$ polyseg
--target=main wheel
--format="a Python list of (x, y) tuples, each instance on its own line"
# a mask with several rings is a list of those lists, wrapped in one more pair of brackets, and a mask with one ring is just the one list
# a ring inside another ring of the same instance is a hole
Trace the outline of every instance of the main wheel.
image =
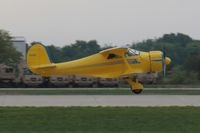
[(138, 94), (142, 94), (140, 93), (144, 90), (140, 89), (131, 89), (133, 93)]

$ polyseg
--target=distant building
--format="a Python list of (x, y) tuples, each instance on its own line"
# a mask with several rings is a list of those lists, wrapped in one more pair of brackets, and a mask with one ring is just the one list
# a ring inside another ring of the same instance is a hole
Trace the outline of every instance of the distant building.
[(13, 45), (16, 49), (16, 50), (22, 54), (22, 57), (25, 61), (26, 59), (26, 54), (28, 46), (27, 45), (26, 41), (24, 37), (12, 37), (12, 40), (11, 40), (13, 44)]

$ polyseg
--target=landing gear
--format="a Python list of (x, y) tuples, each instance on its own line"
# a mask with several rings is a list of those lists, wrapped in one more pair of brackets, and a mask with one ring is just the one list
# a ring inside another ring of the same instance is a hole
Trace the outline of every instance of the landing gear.
[(131, 91), (136, 94), (141, 94), (143, 90), (144, 89), (132, 89), (131, 87)]
[(139, 83), (138, 79), (134, 79), (134, 80), (129, 79), (127, 80), (130, 86), (132, 92), (136, 94), (141, 94), (141, 93), (143, 90), (143, 85), (140, 83)]

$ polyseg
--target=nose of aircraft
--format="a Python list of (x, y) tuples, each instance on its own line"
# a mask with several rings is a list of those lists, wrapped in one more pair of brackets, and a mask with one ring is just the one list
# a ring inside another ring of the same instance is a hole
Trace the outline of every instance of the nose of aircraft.
[(168, 65), (171, 63), (171, 59), (169, 57), (165, 57), (164, 62), (167, 66)]
[(163, 61), (163, 66), (162, 64), (163, 68), (163, 74), (165, 78), (166, 72), (166, 66), (170, 64), (171, 63), (171, 59), (170, 58), (166, 56), (166, 51), (164, 50), (162, 55), (163, 59), (162, 63)]
[(159, 72), (163, 71), (164, 74), (166, 71), (166, 66), (170, 64), (171, 63), (171, 59), (170, 58), (166, 56), (165, 52), (159, 51), (151, 51), (149, 52), (150, 62), (150, 71), (153, 72)]

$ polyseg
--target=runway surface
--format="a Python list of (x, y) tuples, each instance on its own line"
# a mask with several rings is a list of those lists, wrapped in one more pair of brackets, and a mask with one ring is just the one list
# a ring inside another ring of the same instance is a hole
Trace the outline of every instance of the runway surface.
[(73, 106), (140, 106), (144, 107), (149, 106), (200, 106), (200, 96), (182, 95), (105, 95), (63, 95), (55, 96), (39, 95), (41, 96), (34, 95), (28, 96), (30, 95), (3, 95), (1, 96), (0, 97), (0, 106), (20, 106), (18, 107), (27, 106), (41, 107), (54, 106), (62, 106), (66, 107)]

